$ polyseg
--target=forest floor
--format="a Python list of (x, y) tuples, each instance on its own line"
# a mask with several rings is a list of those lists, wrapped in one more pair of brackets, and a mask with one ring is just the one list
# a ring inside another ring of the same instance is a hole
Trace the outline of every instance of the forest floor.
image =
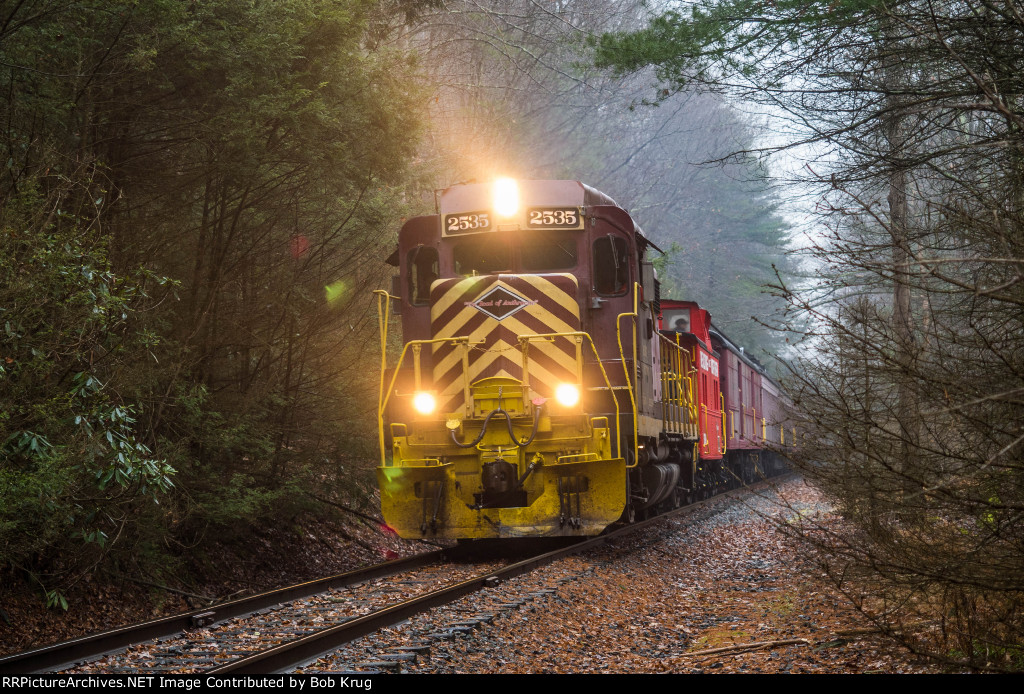
[[(877, 632), (821, 574), (810, 550), (795, 545), (778, 521), (784, 513), (827, 514), (829, 510), (817, 492), (798, 478), (785, 482), (771, 495), (776, 501), (742, 505), (693, 526), (673, 519), (651, 539), (610, 549), (619, 556), (591, 580), (573, 583), (572, 594), (558, 595), (541, 608), (543, 618), (499, 620), (482, 648), (474, 646), (476, 638), (453, 643), (450, 658), (436, 657), (423, 672), (919, 673), (942, 672), (940, 667), (917, 658)], [(302, 529), (257, 531), (246, 545), (226, 547), (202, 572), (219, 578), (187, 591), (191, 596), (132, 581), (83, 581), (68, 596), (70, 606), (66, 613), (45, 609), (36, 591), (12, 589), (6, 580), (0, 595), (0, 653), (10, 653), (105, 629), (204, 606), (198, 594), (223, 599), (330, 574), (430, 548), (423, 544), (405, 542), (360, 520), (347, 525), (310, 523)], [(493, 653), (522, 654), (495, 665)]]
[(159, 617), (186, 612), (231, 599), (326, 576), (437, 548), (424, 543), (404, 541), (378, 524), (369, 523), (355, 515), (340, 514), (329, 521), (311, 516), (297, 519), (286, 528), (256, 527), (241, 537), (208, 544), (203, 557), (195, 556), (176, 573), (190, 573), (190, 579), (149, 581), (135, 578), (87, 576), (66, 592), (68, 610), (47, 609), (38, 586), (11, 572), (0, 573), (0, 656)]
[(917, 657), (881, 634), (825, 580), (811, 551), (795, 544), (786, 524), (837, 520), (819, 493), (798, 478), (790, 478), (773, 489), (759, 491), (740, 502), (723, 498), (713, 502), (718, 513), (683, 514), (599, 549), (533, 572), (528, 582), (564, 583), (515, 612), (504, 614), (466, 637), (436, 644), (429, 660), (406, 671), (422, 673), (559, 673), (682, 674), (757, 673), (780, 674), (941, 673), (943, 668)]

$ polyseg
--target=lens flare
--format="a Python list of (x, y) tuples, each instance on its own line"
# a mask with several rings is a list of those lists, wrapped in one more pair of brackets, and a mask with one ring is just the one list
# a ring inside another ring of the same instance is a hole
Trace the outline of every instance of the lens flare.
[(494, 181), (493, 188), (493, 197), (494, 211), (500, 216), (505, 217), (509, 217), (517, 213), (519, 206), (519, 191), (517, 182), (513, 179), (509, 178), (500, 178)]
[(344, 298), (347, 289), (344, 281), (340, 280), (325, 286), (325, 297), (328, 304), (334, 304)]
[(572, 407), (579, 403), (580, 393), (578, 386), (571, 384), (560, 384), (556, 389), (555, 394), (555, 398), (560, 405), (567, 407)]
[(421, 414), (427, 415), (432, 413), (436, 406), (436, 401), (433, 395), (427, 392), (417, 392), (413, 398), (413, 406), (415, 410)]

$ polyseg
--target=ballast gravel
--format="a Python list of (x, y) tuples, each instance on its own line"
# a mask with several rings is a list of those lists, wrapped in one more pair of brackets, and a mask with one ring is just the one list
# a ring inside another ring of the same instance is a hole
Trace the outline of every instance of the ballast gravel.
[(742, 500), (721, 499), (696, 512), (665, 521), (601, 549), (568, 558), (361, 639), (297, 672), (380, 673), (937, 673), (937, 667), (916, 660), (892, 642), (871, 633), (865, 620), (823, 581), (811, 557), (780, 530), (779, 525), (830, 512), (818, 492), (796, 477), (765, 491), (744, 494)]

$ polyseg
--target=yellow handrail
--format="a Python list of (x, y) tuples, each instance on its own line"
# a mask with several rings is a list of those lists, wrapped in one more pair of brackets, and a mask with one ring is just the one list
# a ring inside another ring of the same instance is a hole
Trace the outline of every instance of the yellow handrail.
[(417, 357), (416, 369), (418, 373), (418, 356), (422, 346), (431, 344), (448, 343), (461, 344), (468, 347), (468, 337), (449, 337), (427, 340), (414, 340), (405, 344), (397, 362), (392, 378), (386, 391), (382, 388), (384, 379), (382, 369), (381, 383), (382, 387), (378, 405), (379, 442), (381, 449), (381, 466), (385, 466), (386, 455), (384, 446), (383, 417), (389, 400), (400, 372), (401, 366), (410, 348), (412, 348)]
[(381, 369), (379, 382), (378, 405), (378, 423), (379, 445), (381, 453), (381, 466), (384, 467), (386, 461), (384, 429), (384, 411), (383, 406), (384, 392), (383, 388), (387, 362), (386, 357), (387, 337), (390, 314), (390, 300), (400, 297), (394, 297), (384, 290), (374, 290), (374, 294), (377, 295), (378, 309), (378, 324), (381, 342)]
[[(382, 342), (382, 354), (378, 416), (379, 442), (381, 453), (381, 465), (385, 467), (386, 455), (384, 440), (384, 414), (406, 356), (411, 349), (416, 357), (417, 387), (419, 383), (419, 355), (423, 346), (441, 343), (453, 343), (468, 346), (469, 337), (462, 336), (410, 341), (404, 345), (391, 380), (385, 391), (384, 384), (384, 374), (386, 370), (386, 352), (383, 351), (386, 344), (386, 326), (384, 322), (388, 313), (387, 308), (381, 309), (379, 304), (379, 316), (381, 320)], [(519, 337), (524, 356), (524, 375), (527, 371), (527, 347), (530, 341), (560, 337), (585, 339), (591, 347), (597, 364), (607, 387), (614, 400), (617, 421), (621, 428), (621, 415), (619, 405), (607, 373), (591, 336), (584, 332), (575, 332), (526, 335)], [(583, 368), (582, 353), (577, 349), (578, 374), (582, 383), (582, 372)], [(616, 440), (616, 457), (621, 457), (621, 443)], [(381, 289), (376, 293), (393, 298)], [(379, 303), (384, 297), (379, 297)]]
[[(581, 331), (573, 331), (575, 332), (539, 334), (519, 336), (519, 340), (523, 354), (523, 365), (524, 379), (527, 372), (528, 346), (530, 341), (541, 339), (548, 339), (559, 337), (585, 338), (592, 349), (596, 362), (615, 405), (617, 428), (621, 428), (620, 410), (614, 390), (592, 338), (589, 334)], [(583, 369), (582, 353), (578, 348), (577, 357), (579, 366), (578, 371), (580, 378), (580, 385), (583, 385), (582, 373)], [(616, 458), (621, 457), (621, 442), (616, 440)]]
[(582, 459), (599, 459), (599, 455), (594, 452), (590, 452), (586, 453), (572, 454), (557, 456), (556, 460), (556, 464), (563, 464), (563, 461), (566, 461), (577, 458)]
[[(623, 370), (632, 408), (634, 461), (632, 465), (627, 465), (627, 468), (635, 467), (639, 462), (638, 421), (637, 405), (634, 392), (633, 383), (626, 365), (625, 355), (622, 343), (621, 318), (630, 316), (633, 320), (632, 342), (633, 346), (633, 370), (636, 371), (637, 363), (636, 355), (637, 349), (637, 340), (636, 333), (638, 314), (639, 291), (640, 287), (639, 283), (634, 282), (633, 289), (633, 312), (618, 314), (616, 321), (617, 341)], [(618, 435), (621, 437), (621, 430)]]
[[(656, 333), (659, 340), (663, 389), (667, 389), (667, 383), (675, 383), (677, 390), (676, 396), (671, 398), (664, 392), (662, 396), (664, 402), (669, 403), (684, 410), (689, 422), (695, 424), (697, 419), (697, 409), (695, 404), (692, 383), (689, 373), (693, 370), (689, 351), (678, 343), (678, 333), (673, 341), (660, 333)], [(665, 365), (666, 357), (672, 365), (668, 372)], [(673, 422), (681, 426), (683, 421)]]
[(705, 403), (701, 402), (699, 406), (701, 411), (702, 421), (702, 425), (699, 431), (704, 433), (703, 438), (698, 434), (698, 442), (700, 442), (702, 448), (707, 448), (707, 444), (703, 442), (707, 440), (708, 420), (708, 409)]
[[(402, 467), (409, 468), (423, 469), (441, 466), (442, 464), (440, 459), (435, 457), (436, 458), (410, 459), (403, 459), (403, 463)], [(409, 463), (427, 463), (427, 465), (412, 465)]]
[[(688, 365), (688, 372), (685, 378), (687, 385), (689, 395), (688, 400), (688, 409), (691, 420), (696, 422), (698, 415), (696, 401), (698, 400), (696, 386), (692, 374), (698, 373), (695, 365), (697, 362), (690, 352), (684, 349), (679, 343), (679, 333), (675, 334), (675, 345), (687, 355)], [(694, 354), (697, 348), (694, 347)]]
[(721, 414), (722, 443), (720, 451), (723, 456), (727, 453), (726, 421), (724, 399), (724, 394), (720, 392)]

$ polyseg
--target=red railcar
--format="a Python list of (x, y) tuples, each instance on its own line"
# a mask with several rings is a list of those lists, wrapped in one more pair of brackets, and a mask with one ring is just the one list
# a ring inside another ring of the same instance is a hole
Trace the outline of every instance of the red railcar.
[(777, 451), (786, 444), (785, 429), (785, 405), (781, 389), (768, 375), (762, 365), (729, 339), (720, 331), (712, 327), (710, 338), (723, 363), (722, 393), (724, 401), (727, 463), (732, 472), (746, 481), (759, 470), (771, 474), (778, 470), (782, 463)]
[(777, 473), (783, 461), (777, 451), (785, 444), (785, 406), (781, 389), (768, 375), (763, 367), (712, 325), (710, 313), (694, 302), (662, 299), (659, 325), (663, 334), (671, 337), (691, 351), (695, 368), (696, 400), (699, 404), (699, 435), (693, 486), (700, 492), (720, 484), (741, 480), (747, 483), (760, 475)]

